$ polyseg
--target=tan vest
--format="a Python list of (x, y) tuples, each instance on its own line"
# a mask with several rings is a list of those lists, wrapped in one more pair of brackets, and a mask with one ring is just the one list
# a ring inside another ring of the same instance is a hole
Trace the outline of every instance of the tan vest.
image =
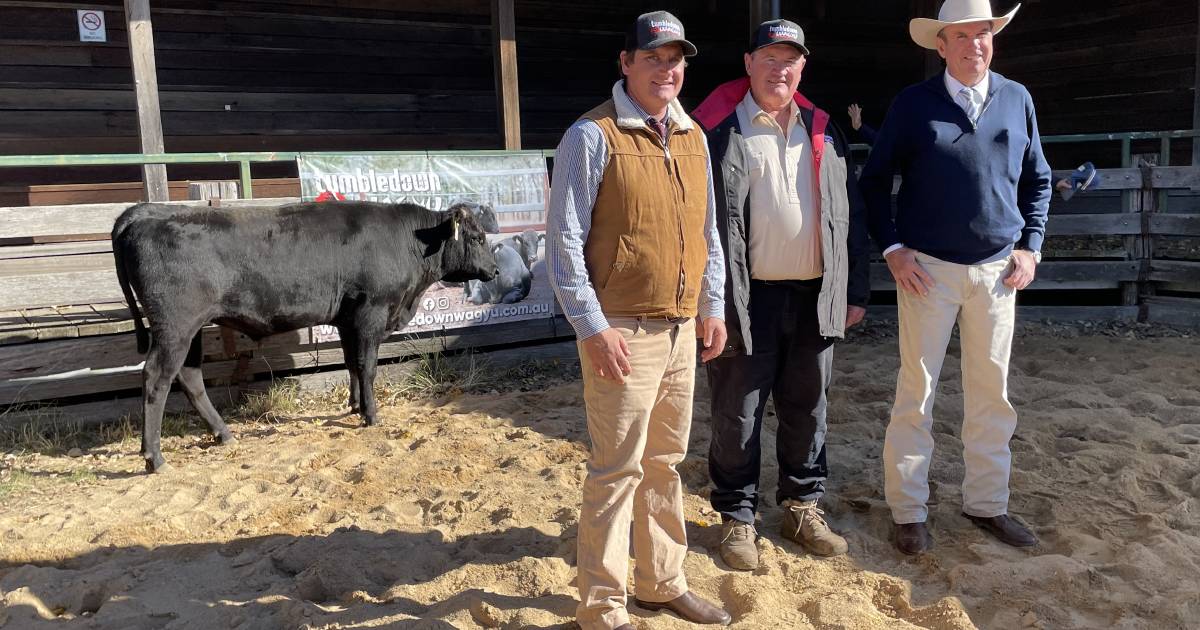
[(673, 121), (669, 127), (669, 155), (656, 132), (648, 128), (631, 129), (618, 127), (615, 106), (612, 99), (580, 117), (597, 122), (605, 137), (609, 157), (593, 209), (591, 226), (584, 248), (586, 266), (605, 316), (695, 317), (708, 253), (704, 229), (707, 206), (707, 158), (701, 129), (693, 124), (692, 130), (680, 130)]

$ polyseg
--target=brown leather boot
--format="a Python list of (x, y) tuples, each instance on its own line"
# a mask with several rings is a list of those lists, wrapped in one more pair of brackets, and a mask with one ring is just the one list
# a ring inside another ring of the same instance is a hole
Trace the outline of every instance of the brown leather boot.
[(1005, 514), (992, 517), (980, 517), (963, 513), (964, 516), (1003, 543), (1016, 547), (1028, 547), (1038, 544), (1038, 539), (1026, 526)]
[(728, 612), (689, 591), (672, 600), (665, 602), (648, 602), (635, 598), (635, 603), (642, 608), (650, 611), (669, 610), (685, 620), (698, 624), (728, 626), (732, 619)]
[(895, 544), (898, 550), (908, 555), (917, 555), (925, 552), (933, 548), (933, 540), (925, 523), (895, 524)]

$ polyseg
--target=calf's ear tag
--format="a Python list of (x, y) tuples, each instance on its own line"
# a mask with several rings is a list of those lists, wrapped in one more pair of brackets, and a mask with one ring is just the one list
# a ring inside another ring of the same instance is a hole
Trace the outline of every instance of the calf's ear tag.
[(459, 241), (460, 223), (456, 217), (453, 221), (453, 237), (455, 241)]

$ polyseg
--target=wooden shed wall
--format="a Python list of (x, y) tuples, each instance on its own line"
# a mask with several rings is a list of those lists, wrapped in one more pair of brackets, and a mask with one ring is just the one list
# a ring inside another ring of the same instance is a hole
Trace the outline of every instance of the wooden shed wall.
[[(151, 2), (166, 149), (170, 151), (419, 148), (433, 142), (444, 148), (493, 146), (495, 128), (488, 2), (454, 0), (436, 3), (440, 14), (413, 8), (417, 5), (354, 0), (266, 2), (155, 0)], [(137, 150), (137, 126), (121, 2), (110, 1), (78, 6), (107, 9), (109, 42), (102, 44), (77, 42), (74, 5), (48, 2), (0, 2), (0, 90), (0, 107), (7, 111), (0, 121), (0, 149), (5, 153), (87, 153)]]
[[(494, 87), (489, 0), (445, 0), (435, 3), (385, 2), (381, 0), (151, 0), (167, 151), (498, 148)], [(1011, 27), (997, 40), (996, 68), (1031, 87), (1045, 134), (1191, 127), (1198, 5), (1194, 0), (1121, 0), (1091, 4), (1084, 10), (1074, 3), (1027, 0)], [(85, 3), (0, 0), (0, 154), (137, 152), (138, 141), (122, 3), (116, 0)], [(551, 0), (516, 0), (516, 15), (523, 140), (527, 148), (553, 148), (564, 127), (605, 96), (616, 75), (615, 59), (627, 21), (641, 11), (665, 7), (680, 16), (701, 53), (690, 64), (682, 100), (693, 106), (716, 84), (742, 73), (741, 56), (750, 27), (747, 3), (733, 0), (654, 2), (623, 0), (601, 3), (564, 3)], [(804, 25), (813, 52), (801, 88), (844, 125), (846, 104), (861, 102), (868, 121), (877, 125), (895, 93), (926, 75), (926, 55), (908, 40), (907, 21), (929, 1), (845, 2), (783, 0), (783, 14)], [(4, 185), (138, 179), (138, 169), (29, 169), (0, 171)], [(100, 8), (108, 11), (108, 43), (79, 43), (75, 23), (76, 8)], [(233, 177), (228, 167), (172, 167), (171, 177)], [(256, 176), (290, 175), (286, 166), (256, 167)]]
[[(1040, 129), (1044, 135), (1185, 129), (1192, 128), (1200, 4), (1195, 0), (1114, 0), (1084, 4), (1055, 0), (1024, 0), (1015, 20), (996, 38), (993, 69), (1028, 86), (1037, 107)], [(838, 120), (845, 123), (844, 107), (856, 100), (864, 106), (867, 123), (878, 126), (891, 99), (905, 86), (925, 76), (925, 54), (908, 38), (907, 23), (914, 15), (934, 16), (941, 0), (912, 0), (908, 2), (831, 2), (827, 0), (783, 0), (783, 13), (802, 24), (814, 45), (804, 81), (816, 101), (830, 109)], [(1106, 166), (1119, 167), (1119, 143), (1048, 147), (1051, 158), (1061, 157), (1060, 168), (1075, 164), (1076, 159), (1093, 159)], [(1190, 141), (1173, 142), (1172, 164), (1188, 164), (1191, 153)], [(1004, 14), (1017, 3), (1012, 0), (993, 0), (995, 13)], [(1135, 144), (1135, 150), (1158, 151), (1157, 142)], [(934, 53), (929, 53), (933, 69), (944, 67)]]
[(1191, 128), (1197, 40), (1197, 14), (1199, 3), (1194, 0), (1121, 0), (1083, 4), (1043, 0), (1024, 3), (1011, 27), (997, 38), (996, 69), (1025, 83), (1039, 107), (1039, 121), (1046, 132), (1056, 134), (1089, 133), (1099, 131), (1133, 131)]
[[(248, 2), (220, 0), (151, 0), (166, 151), (482, 149), (499, 147), (492, 55), (489, 0), (457, 0), (435, 3), (397, 3), (366, 0), (287, 0)], [(0, 154), (39, 154), (136, 152), (138, 148), (136, 115), (122, 4), (115, 0), (84, 4), (30, 0), (0, 2), (0, 129)], [(522, 0), (516, 3), (523, 142), (529, 148), (553, 147), (567, 124), (604, 98), (616, 76), (616, 58), (629, 17), (661, 5), (627, 0), (566, 8), (551, 0)], [(683, 2), (669, 7), (690, 25), (689, 35), (704, 51), (706, 63), (698, 64), (688, 94), (697, 93), (740, 71), (741, 35), (731, 47), (729, 32), (746, 33), (749, 17), (741, 3)], [(67, 180), (62, 169), (0, 170), (0, 179), (11, 185), (138, 179), (135, 168), (72, 169)], [(77, 7), (107, 10), (108, 43), (80, 43), (74, 20)], [(234, 176), (228, 167), (170, 167), (172, 179)], [(263, 165), (255, 173), (264, 177), (289, 175), (288, 167)]]
[[(997, 38), (994, 69), (1027, 85), (1034, 99), (1043, 135), (1131, 131), (1192, 129), (1200, 3), (1195, 0), (1114, 0), (1084, 4), (1049, 0), (1025, 1), (1012, 25)], [(1088, 147), (1051, 147), (1049, 157), (1068, 153), (1110, 166), (1119, 166), (1119, 145), (1110, 143)], [(1189, 164), (1191, 159), (1191, 142), (1173, 142), (1171, 164)], [(1136, 144), (1135, 151), (1158, 152), (1157, 142)]]

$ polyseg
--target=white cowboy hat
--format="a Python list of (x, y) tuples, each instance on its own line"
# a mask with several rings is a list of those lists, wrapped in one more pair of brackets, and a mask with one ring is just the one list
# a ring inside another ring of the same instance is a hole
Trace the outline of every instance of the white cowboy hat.
[(917, 18), (910, 21), (909, 30), (913, 41), (924, 48), (937, 50), (937, 34), (944, 28), (950, 25), (984, 21), (993, 22), (993, 33), (999, 33), (1010, 21), (1020, 7), (1018, 3), (1007, 15), (999, 16), (993, 15), (989, 0), (946, 0), (942, 5), (937, 19)]

